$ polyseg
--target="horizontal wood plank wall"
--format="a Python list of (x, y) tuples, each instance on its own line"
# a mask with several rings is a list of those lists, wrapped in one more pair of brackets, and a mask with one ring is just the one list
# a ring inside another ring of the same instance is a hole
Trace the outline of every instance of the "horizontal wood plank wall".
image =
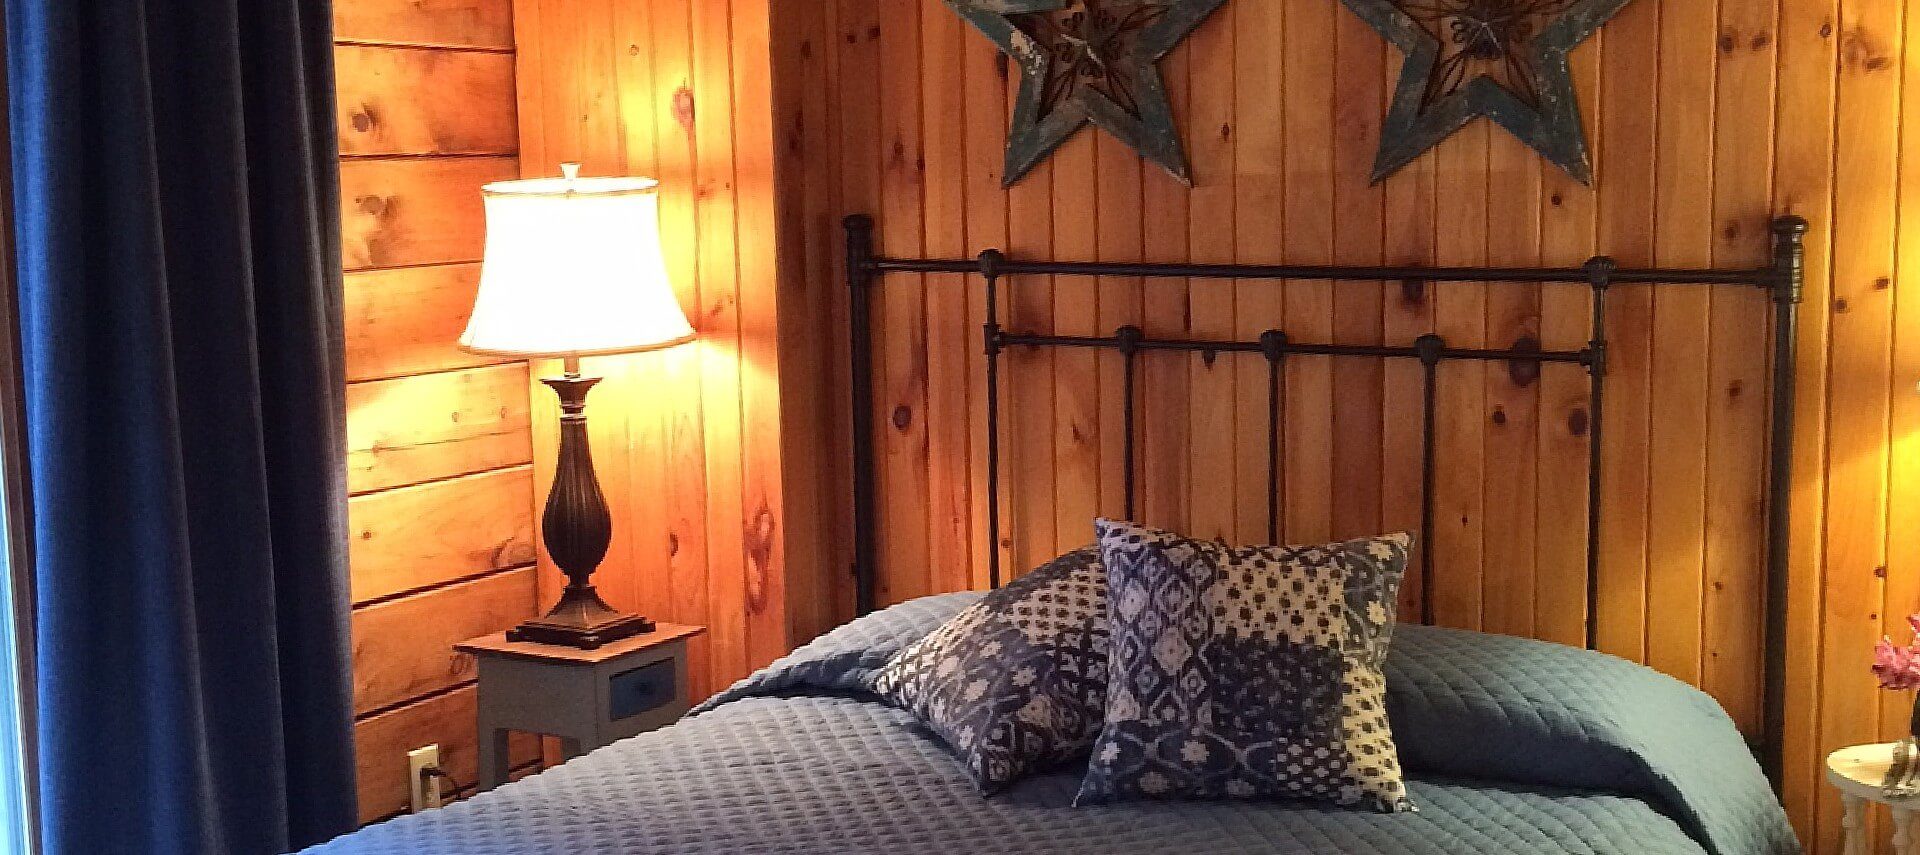
[[(335, 4), (346, 283), (351, 574), (360, 806), (364, 822), (407, 810), (406, 751), (437, 742), (456, 789), (475, 783), (473, 663), (450, 645), (515, 623), (535, 612), (532, 445), (526, 365), (461, 353), (454, 345), (472, 305), (484, 232), (479, 186), (518, 175), (511, 0), (340, 0)], [(538, 743), (529, 737), (515, 742), (513, 757), (522, 769), (539, 759)]]
[[(667, 351), (584, 360), (585, 372), (603, 377), (589, 400), (588, 420), (596, 467), (615, 519), (614, 542), (594, 582), (613, 605), (710, 630), (692, 643), (692, 692), (703, 698), (825, 629), (833, 614), (815, 582), (829, 541), (819, 519), (828, 486), (812, 470), (821, 464), (822, 392), (794, 392), (827, 380), (809, 356), (829, 341), (810, 326), (790, 340), (782, 326), (806, 324), (826, 302), (798, 264), (782, 267), (782, 253), (812, 251), (804, 242), (776, 237), (803, 229), (806, 210), (779, 208), (777, 182), (798, 174), (798, 163), (776, 156), (774, 80), (771, 45), (771, 6), (763, 0), (515, 0), (522, 171), (528, 176), (555, 175), (562, 161), (581, 161), (585, 175), (645, 175), (661, 180), (662, 235), (674, 284), (701, 338), (693, 344)], [(537, 378), (557, 372), (558, 364), (534, 363), (532, 405), (535, 497), (544, 498), (557, 443), (557, 403)], [(555, 593), (564, 580), (543, 559), (540, 581), (543, 597)], [(798, 73), (804, 58), (797, 50), (778, 60)], [(789, 83), (782, 110), (800, 109)]]
[[(805, 105), (778, 129), (805, 179), (789, 205), (812, 213), (799, 263), (811, 278), (834, 281), (838, 212), (874, 214), (884, 252), (965, 256), (994, 245), (1021, 255), (1087, 259), (1575, 265), (1600, 252), (1629, 265), (1752, 265), (1764, 261), (1768, 217), (1793, 212), (1812, 221), (1796, 462), (1786, 804), (1816, 852), (1836, 852), (1839, 818), (1818, 774), (1827, 750), (1901, 732), (1909, 700), (1876, 691), (1866, 671), (1872, 641), (1920, 608), (1920, 181), (1920, 135), (1901, 130), (1920, 115), (1920, 46), (1907, 37), (1917, 0), (1637, 0), (1572, 58), (1597, 170), (1592, 188), (1575, 182), (1481, 121), (1376, 187), (1368, 182), (1373, 140), (1400, 58), (1336, 4), (1315, 0), (1228, 3), (1163, 65), (1197, 181), (1189, 190), (1086, 130), (1009, 191), (999, 189), (1005, 121), (1017, 75), (940, 0), (776, 0), (775, 55), (804, 55), (789, 86)], [(1760, 292), (1619, 288), (1612, 299), (1600, 601), (1594, 604), (1603, 649), (1666, 670), (1713, 693), (1749, 733), (1759, 726), (1767, 306)], [(1581, 370), (1550, 365), (1537, 375), (1496, 365), (1442, 370), (1440, 525), (1432, 549), (1444, 623), (1579, 643), (1583, 632), (1587, 390)], [(984, 399), (979, 380), (977, 287), (960, 297), (943, 278), (894, 277), (876, 301), (882, 601), (982, 583), (984, 575)], [(1134, 318), (1160, 334), (1248, 335), (1279, 327), (1304, 338), (1403, 343), (1432, 330), (1459, 344), (1582, 346), (1589, 319), (1584, 288), (1386, 283), (1085, 282), (1041, 278), (1007, 283), (1007, 321), (1031, 332), (1098, 333)], [(1282, 529), (1294, 541), (1418, 525), (1418, 368), (1300, 359), (1289, 369)], [(1148, 355), (1142, 368), (1141, 506), (1148, 520), (1248, 541), (1265, 535), (1263, 365), (1256, 359)], [(1087, 354), (1015, 351), (1006, 355), (1004, 535), (1015, 569), (1089, 540), (1091, 515), (1121, 513), (1114, 485), (1119, 372)], [(826, 496), (844, 515), (845, 463), (831, 462)], [(850, 615), (851, 578), (829, 574), (838, 616)], [(845, 319), (845, 297), (827, 289), (821, 324)], [(847, 406), (844, 386), (833, 386), (829, 416)]]

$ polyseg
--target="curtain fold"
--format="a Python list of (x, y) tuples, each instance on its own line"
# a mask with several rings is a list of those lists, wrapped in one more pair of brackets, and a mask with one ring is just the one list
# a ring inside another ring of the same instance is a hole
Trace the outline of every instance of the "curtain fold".
[(257, 853), (285, 851), (347, 831), (355, 824), (344, 478), (344, 386), (330, 3), (314, 0), (6, 0), (22, 331), (35, 523), (42, 817), (48, 853)]

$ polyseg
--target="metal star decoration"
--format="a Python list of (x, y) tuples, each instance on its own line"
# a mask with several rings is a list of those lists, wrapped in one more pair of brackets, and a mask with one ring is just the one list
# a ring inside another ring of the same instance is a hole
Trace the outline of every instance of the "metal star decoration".
[(1477, 117), (1485, 115), (1581, 182), (1591, 184), (1592, 170), (1567, 54), (1617, 13), (1629, 0), (1341, 0), (1352, 11), (1406, 55), (1401, 76), (1385, 122), (1373, 172), (1377, 183)]
[(1002, 186), (1011, 186), (1089, 121), (1110, 133), (1187, 184), (1192, 181), (1157, 62), (1227, 0), (946, 0), (947, 4), (990, 39), (1021, 68), (1021, 81), (1009, 133)]

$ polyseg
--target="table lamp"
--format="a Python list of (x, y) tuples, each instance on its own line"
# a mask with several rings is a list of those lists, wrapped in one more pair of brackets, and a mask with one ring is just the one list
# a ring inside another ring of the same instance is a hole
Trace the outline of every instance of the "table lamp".
[(459, 343), (465, 351), (488, 355), (563, 358), (563, 375), (541, 380), (557, 393), (561, 407), (558, 461), (543, 515), (543, 537), (549, 556), (569, 580), (557, 604), (546, 614), (509, 630), (507, 639), (590, 649), (655, 628), (647, 618), (614, 610), (598, 594), (589, 579), (608, 551), (613, 523), (593, 467), (585, 418), (586, 395), (601, 378), (581, 376), (580, 357), (668, 348), (693, 340), (693, 331), (671, 288), (659, 234), (657, 181), (641, 178), (579, 177), (579, 164), (563, 164), (563, 177), (499, 182), (482, 187), (487, 227), (482, 271), (473, 312)]

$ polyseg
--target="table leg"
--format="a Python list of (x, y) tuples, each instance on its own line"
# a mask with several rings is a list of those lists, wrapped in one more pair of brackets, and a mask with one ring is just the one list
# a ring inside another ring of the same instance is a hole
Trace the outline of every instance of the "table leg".
[(1843, 846), (1842, 855), (1869, 855), (1865, 833), (1865, 819), (1864, 812), (1865, 800), (1861, 797), (1849, 794), (1842, 794), (1843, 810), (1842, 822), (1843, 832)]
[(1913, 855), (1914, 851), (1911, 830), (1912, 810), (1904, 807), (1895, 807), (1892, 812), (1894, 827), (1893, 850), (1896, 855)]
[(507, 781), (511, 773), (509, 743), (511, 730), (489, 727), (483, 725), (480, 730), (478, 752), (479, 781), (478, 790), (482, 792), (490, 790)]

